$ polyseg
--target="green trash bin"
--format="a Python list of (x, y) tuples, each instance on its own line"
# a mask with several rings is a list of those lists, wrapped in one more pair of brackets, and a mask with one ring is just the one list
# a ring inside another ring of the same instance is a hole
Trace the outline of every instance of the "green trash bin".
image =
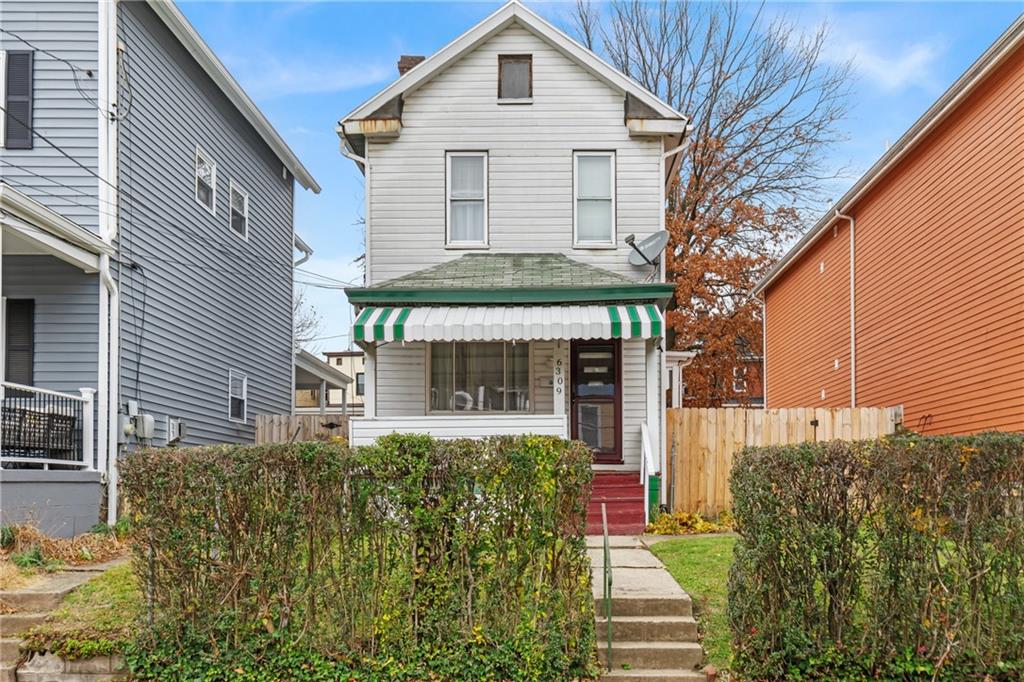
[(649, 514), (648, 518), (653, 522), (659, 514), (660, 506), (660, 499), (661, 477), (656, 475), (648, 475), (648, 498), (647, 502)]

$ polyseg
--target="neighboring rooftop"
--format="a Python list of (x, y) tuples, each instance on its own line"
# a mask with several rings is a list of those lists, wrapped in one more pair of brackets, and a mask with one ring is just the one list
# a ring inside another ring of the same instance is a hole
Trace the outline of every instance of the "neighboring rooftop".
[(454, 303), (529, 303), (599, 301), (645, 299), (668, 299), (674, 290), (673, 285), (640, 283), (621, 275), (553, 253), (526, 253), (488, 254), (474, 253), (369, 287), (345, 289), (351, 302)]

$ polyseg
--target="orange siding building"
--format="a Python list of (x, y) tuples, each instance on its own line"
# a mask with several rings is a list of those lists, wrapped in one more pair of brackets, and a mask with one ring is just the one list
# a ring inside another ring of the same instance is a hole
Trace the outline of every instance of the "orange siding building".
[(836, 205), (841, 214), (824, 217), (754, 290), (765, 302), (766, 406), (904, 406), (904, 424), (922, 433), (968, 433), (991, 429), (1024, 431), (1024, 79), (1024, 20), (1018, 20)]

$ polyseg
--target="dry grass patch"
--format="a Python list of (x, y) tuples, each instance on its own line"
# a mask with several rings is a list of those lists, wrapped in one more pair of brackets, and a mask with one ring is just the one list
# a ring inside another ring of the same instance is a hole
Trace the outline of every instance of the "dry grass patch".
[[(12, 537), (3, 552), (3, 558), (12, 561), (17, 565), (19, 556), (37, 555), (43, 566), (50, 564), (69, 565), (73, 566), (105, 562), (126, 555), (129, 546), (113, 532), (95, 532), (85, 533), (72, 538), (51, 538), (30, 525), (9, 526)], [(30, 559), (27, 563), (39, 563)]]

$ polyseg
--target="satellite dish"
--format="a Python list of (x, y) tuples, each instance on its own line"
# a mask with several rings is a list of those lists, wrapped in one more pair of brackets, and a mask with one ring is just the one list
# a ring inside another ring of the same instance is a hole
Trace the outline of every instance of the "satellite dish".
[(634, 235), (629, 235), (623, 240), (633, 249), (628, 258), (629, 263), (635, 266), (654, 265), (669, 242), (669, 232), (663, 230), (653, 233), (636, 244)]

